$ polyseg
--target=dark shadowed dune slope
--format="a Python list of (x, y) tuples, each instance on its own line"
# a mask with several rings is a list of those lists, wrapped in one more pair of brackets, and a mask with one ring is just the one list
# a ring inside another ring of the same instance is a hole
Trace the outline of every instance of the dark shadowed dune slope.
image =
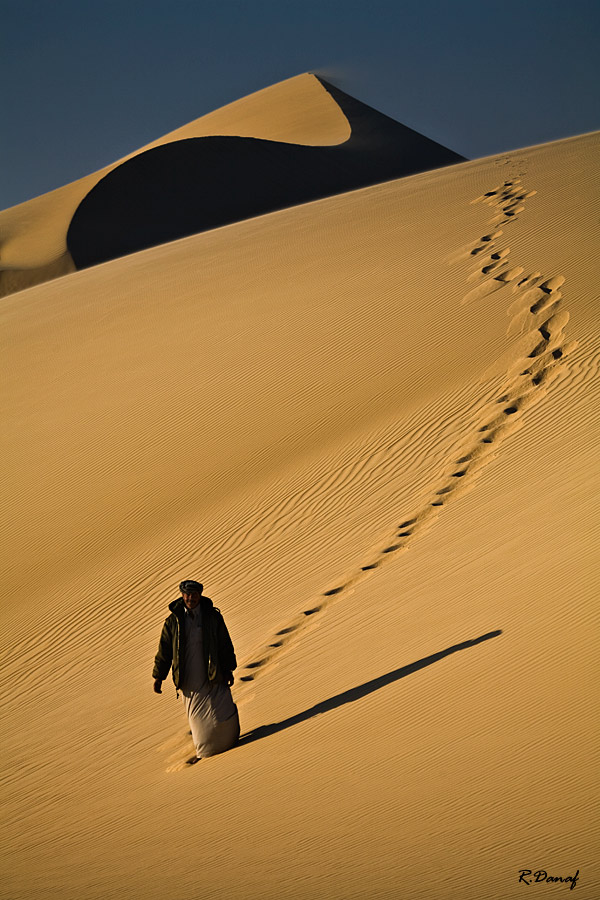
[(246, 137), (214, 136), (186, 139), (164, 144), (138, 154), (111, 171), (85, 196), (74, 214), (67, 235), (68, 248), (78, 269), (87, 267), (172, 240), (284, 208), (460, 161), (464, 158), (378, 112), (320, 79), (322, 84), (342, 110), (351, 125), (351, 138), (338, 146), (316, 147)]

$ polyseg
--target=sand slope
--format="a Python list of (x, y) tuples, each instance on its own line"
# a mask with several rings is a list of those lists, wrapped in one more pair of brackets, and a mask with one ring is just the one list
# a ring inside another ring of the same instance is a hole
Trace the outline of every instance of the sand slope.
[[(592, 848), (597, 800), (593, 767), (596, 714), (598, 413), (597, 196), (598, 133), (397, 180), (253, 219), (126, 257), (8, 297), (2, 304), (7, 411), (3, 440), (8, 478), (2, 690), (5, 725), (5, 898), (180, 898), (522, 898), (519, 869), (543, 869), (556, 876), (579, 874), (575, 897), (597, 898), (600, 879)], [(160, 698), (151, 692), (151, 665), (166, 608), (181, 577), (199, 577), (227, 619), (240, 660), (235, 689), (245, 738), (238, 749), (179, 771), (189, 749), (182, 709), (170, 686)], [(536, 890), (564, 892), (568, 884), (546, 885)]]

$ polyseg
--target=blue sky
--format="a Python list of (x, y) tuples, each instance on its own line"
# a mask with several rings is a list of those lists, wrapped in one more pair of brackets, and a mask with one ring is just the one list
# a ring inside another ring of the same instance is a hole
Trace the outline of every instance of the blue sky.
[(99, 0), (0, 0), (0, 65), (3, 127), (0, 148), (0, 209), (19, 203), (94, 171), (182, 124), (257, 90), (305, 71), (316, 71), (362, 101), (470, 158), (552, 140), (600, 128), (599, 84), (600, 4), (586, 0), (506, 0), (502, 2), (379, 2), (255, 0), (246, 2), (189, 0)]

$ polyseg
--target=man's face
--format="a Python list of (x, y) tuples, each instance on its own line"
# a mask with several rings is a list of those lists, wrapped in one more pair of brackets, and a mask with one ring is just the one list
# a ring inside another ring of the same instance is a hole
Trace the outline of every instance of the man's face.
[(197, 591), (191, 591), (189, 592), (182, 592), (182, 596), (184, 603), (187, 608), (191, 610), (195, 609), (198, 605), (200, 601), (200, 593)]

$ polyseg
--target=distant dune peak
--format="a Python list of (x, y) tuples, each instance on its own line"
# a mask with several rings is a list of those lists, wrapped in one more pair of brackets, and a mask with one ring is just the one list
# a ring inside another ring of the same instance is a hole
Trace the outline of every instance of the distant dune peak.
[(74, 214), (67, 233), (67, 245), (77, 268), (83, 268), (180, 238), (267, 213), (464, 160), (456, 154), (355, 99), (318, 76), (313, 76), (333, 99), (349, 123), (351, 136), (339, 144), (318, 146), (254, 137), (216, 134), (161, 143), (131, 157), (107, 173), (82, 200)]
[(164, 135), (130, 154), (127, 158), (168, 142), (195, 137), (222, 135), (252, 137), (285, 142), (320, 146), (335, 145), (346, 141), (350, 135), (350, 127), (346, 117), (338, 105), (317, 77), (310, 73), (303, 73), (254, 92), (216, 109)]

